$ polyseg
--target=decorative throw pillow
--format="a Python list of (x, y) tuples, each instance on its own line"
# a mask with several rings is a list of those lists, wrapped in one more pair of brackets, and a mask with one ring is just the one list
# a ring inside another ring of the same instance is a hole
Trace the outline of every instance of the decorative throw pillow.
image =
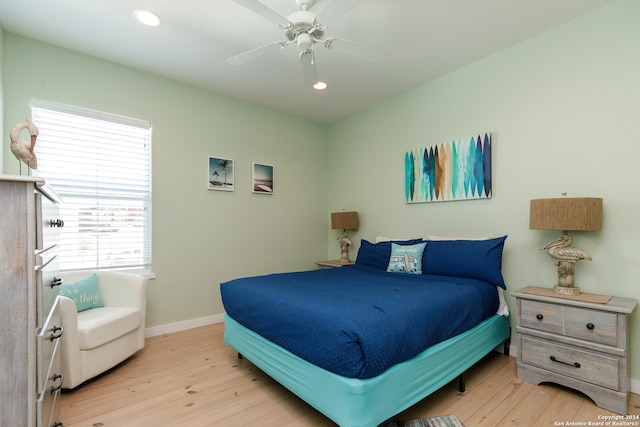
[(79, 312), (93, 308), (103, 307), (104, 303), (100, 291), (98, 283), (98, 279), (96, 274), (91, 274), (93, 275), (71, 283), (63, 283), (60, 287), (59, 295), (67, 297), (73, 300), (76, 306), (78, 312)]
[[(374, 244), (362, 238), (355, 263), (357, 264), (370, 266), (378, 268), (382, 270), (386, 270), (388, 266), (391, 253), (391, 246), (392, 242), (383, 242)], [(402, 245), (410, 245), (422, 242), (422, 239), (411, 239), (413, 240), (400, 241), (395, 243)]]
[(422, 261), (423, 253), (425, 249), (426, 243), (423, 243), (411, 245), (400, 245), (396, 243), (392, 243), (392, 250), (387, 269), (388, 272), (397, 272), (415, 274), (422, 274)]
[(429, 241), (423, 256), (423, 272), (427, 274), (466, 277), (482, 280), (506, 289), (501, 270), (503, 249), (507, 235), (499, 238), (480, 240), (435, 240)]

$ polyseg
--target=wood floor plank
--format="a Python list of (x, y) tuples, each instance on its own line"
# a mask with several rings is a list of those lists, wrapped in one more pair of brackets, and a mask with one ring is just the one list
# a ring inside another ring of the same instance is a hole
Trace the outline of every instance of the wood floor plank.
[[(246, 359), (239, 360), (235, 351), (223, 343), (224, 325), (220, 323), (173, 334), (168, 334), (147, 339), (145, 349), (110, 371), (70, 391), (63, 391), (61, 404), (62, 418), (66, 427), (96, 427), (185, 426), (194, 427), (225, 426), (336, 427), (334, 423), (272, 379)], [(519, 380), (516, 376), (515, 358), (493, 352), (465, 373), (466, 392), (460, 394), (456, 380), (393, 418), (395, 420), (454, 414), (468, 427), (524, 426), (549, 427), (556, 421), (596, 421), (598, 416), (613, 414), (598, 407), (581, 393), (555, 385), (536, 386)], [(629, 402), (629, 414), (640, 414), (640, 396), (633, 394)]]
[(513, 405), (511, 410), (507, 414), (500, 422), (494, 425), (498, 427), (516, 426), (527, 427), (536, 425), (539, 419), (549, 407), (560, 391), (556, 388), (543, 385), (532, 387), (527, 394), (525, 399), (520, 400), (517, 404)]

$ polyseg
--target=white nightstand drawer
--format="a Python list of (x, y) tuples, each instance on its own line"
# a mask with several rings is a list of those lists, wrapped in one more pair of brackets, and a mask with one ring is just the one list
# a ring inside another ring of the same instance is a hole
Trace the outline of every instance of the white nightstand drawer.
[(557, 334), (563, 334), (563, 307), (558, 305), (548, 303), (529, 300), (521, 300), (521, 307), (520, 320), (521, 326)]
[(568, 346), (554, 344), (548, 341), (540, 340), (523, 335), (521, 342), (522, 350), (521, 362), (534, 366), (614, 390), (619, 390), (619, 358), (586, 351)]
[(617, 326), (617, 314), (587, 309), (572, 307), (566, 307), (564, 314), (565, 334), (572, 337), (613, 346), (618, 345)]

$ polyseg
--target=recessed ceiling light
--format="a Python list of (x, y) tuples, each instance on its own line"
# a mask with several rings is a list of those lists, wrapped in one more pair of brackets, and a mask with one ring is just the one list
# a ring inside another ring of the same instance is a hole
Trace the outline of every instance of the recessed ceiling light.
[(134, 14), (138, 20), (142, 23), (146, 25), (155, 27), (161, 25), (162, 21), (159, 15), (149, 10), (139, 9), (141, 10), (134, 10)]
[(319, 81), (313, 85), (313, 88), (317, 90), (323, 90), (327, 88), (327, 84), (325, 82)]

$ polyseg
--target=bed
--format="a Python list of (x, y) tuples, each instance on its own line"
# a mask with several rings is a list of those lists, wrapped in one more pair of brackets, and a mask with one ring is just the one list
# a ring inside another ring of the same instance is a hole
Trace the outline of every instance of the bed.
[(221, 284), (221, 293), (225, 311), (225, 342), (273, 378), (342, 427), (375, 427), (458, 377), (497, 346), (508, 343), (510, 335), (508, 313), (502, 292), (505, 287), (501, 269), (504, 238), (473, 240), (410, 240), (373, 243), (362, 240), (355, 264), (338, 268), (240, 278)]

